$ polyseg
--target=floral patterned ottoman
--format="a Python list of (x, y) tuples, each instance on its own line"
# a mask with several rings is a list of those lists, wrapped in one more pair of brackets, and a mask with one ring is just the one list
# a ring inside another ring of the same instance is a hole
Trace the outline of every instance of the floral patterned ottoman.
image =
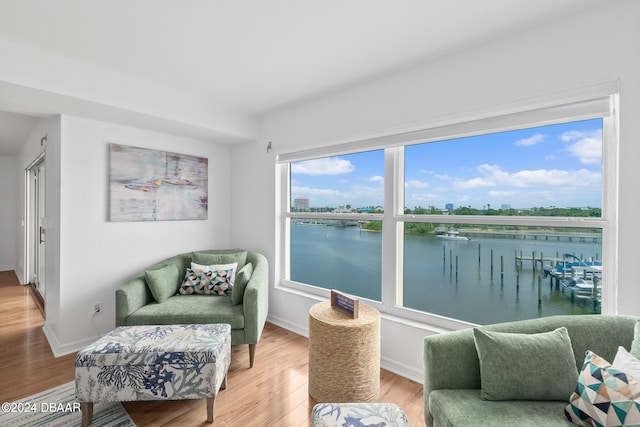
[(207, 399), (207, 422), (214, 422), (214, 403), (218, 390), (225, 388), (227, 371), (230, 363), (231, 329), (229, 324), (189, 324), (191, 325), (131, 326), (119, 327), (78, 353), (75, 363), (75, 381), (77, 398), (81, 405), (83, 427), (91, 423), (94, 402), (105, 401), (118, 401)]
[(315, 405), (312, 411), (312, 427), (411, 427), (404, 412), (399, 406), (389, 403), (321, 403)]

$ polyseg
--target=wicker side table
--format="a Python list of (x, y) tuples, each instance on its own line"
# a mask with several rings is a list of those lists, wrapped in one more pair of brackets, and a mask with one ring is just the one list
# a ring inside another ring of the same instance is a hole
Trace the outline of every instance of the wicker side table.
[(380, 316), (378, 310), (366, 305), (360, 305), (359, 317), (354, 319), (331, 307), (330, 301), (314, 304), (309, 313), (309, 393), (316, 403), (333, 402), (369, 402), (377, 399), (380, 388)]

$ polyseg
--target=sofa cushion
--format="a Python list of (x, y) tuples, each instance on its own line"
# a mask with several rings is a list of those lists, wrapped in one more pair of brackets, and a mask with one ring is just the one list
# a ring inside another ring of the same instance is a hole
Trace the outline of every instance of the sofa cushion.
[(534, 334), (508, 333), (474, 329), (474, 338), (480, 363), (481, 387), (481, 397), (485, 400), (562, 400), (566, 402), (575, 387), (578, 375), (570, 339), (566, 328), (562, 327), (552, 331)]
[(233, 305), (230, 298), (221, 298), (198, 295), (176, 295), (169, 298), (161, 304), (155, 303), (147, 304), (136, 311), (127, 318), (127, 325), (177, 324), (212, 323), (226, 323), (231, 325), (232, 329), (242, 329), (245, 325), (242, 305)]
[(585, 426), (605, 426), (640, 425), (640, 381), (614, 368), (609, 362), (592, 352), (588, 350), (585, 360), (575, 391), (570, 398), (570, 404), (566, 406), (565, 415), (567, 419), (578, 425)]
[(463, 427), (511, 427), (515, 426), (522, 427), (541, 427), (572, 426), (563, 416), (563, 410), (567, 401), (526, 401), (522, 400), (506, 401), (491, 401), (481, 400), (479, 389), (459, 389), (453, 390), (443, 389), (431, 392), (429, 396), (429, 409), (433, 416), (433, 422), (432, 427), (450, 427), (454, 426)]
[(156, 302), (161, 303), (177, 292), (180, 285), (179, 279), (180, 273), (174, 264), (168, 264), (156, 269), (144, 271), (145, 276), (145, 280)]
[(247, 251), (237, 251), (239, 252), (225, 253), (192, 252), (192, 262), (203, 265), (224, 264), (228, 264), (236, 262), (238, 263), (237, 268), (240, 269), (246, 264), (247, 256)]
[(235, 280), (231, 294), (232, 301), (235, 306), (243, 302), (244, 293), (247, 285), (253, 273), (253, 267), (251, 263), (247, 263), (243, 268), (239, 270), (236, 276)]
[(630, 353), (635, 357), (640, 359), (640, 320), (638, 320), (635, 325), (634, 334), (634, 339), (631, 346)]

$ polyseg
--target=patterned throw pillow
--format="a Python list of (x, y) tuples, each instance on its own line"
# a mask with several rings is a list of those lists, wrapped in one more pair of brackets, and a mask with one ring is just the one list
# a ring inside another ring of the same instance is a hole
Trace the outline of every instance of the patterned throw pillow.
[(226, 264), (202, 265), (192, 262), (191, 263), (191, 269), (194, 271), (200, 270), (205, 271), (226, 270), (231, 269), (233, 270), (231, 277), (231, 283), (233, 284), (235, 280), (235, 277), (238, 266), (237, 262)]
[(631, 354), (623, 347), (619, 345), (617, 353), (612, 364), (614, 368), (615, 368), (637, 379), (640, 379), (640, 360)]
[(232, 282), (232, 278), (234, 271), (232, 268), (227, 270), (214, 270), (209, 272), (211, 276), (208, 284), (203, 285), (204, 292), (202, 293), (207, 293), (227, 296), (231, 294), (233, 286)]
[(195, 294), (195, 289), (200, 283), (200, 274), (198, 274), (193, 270), (187, 267), (184, 278), (180, 287), (178, 293), (183, 295), (188, 294)]
[(623, 426), (640, 425), (640, 381), (614, 368), (609, 362), (588, 350), (575, 392), (570, 396), (570, 404), (566, 406), (564, 413), (566, 418), (573, 423), (582, 426)]
[(230, 295), (232, 291), (231, 277), (234, 270), (222, 270), (210, 271), (194, 270), (187, 268), (184, 278), (179, 290), (179, 294), (224, 295)]
[(640, 320), (638, 320), (635, 325), (634, 332), (634, 339), (631, 346), (630, 353), (635, 357), (639, 359), (640, 359)]

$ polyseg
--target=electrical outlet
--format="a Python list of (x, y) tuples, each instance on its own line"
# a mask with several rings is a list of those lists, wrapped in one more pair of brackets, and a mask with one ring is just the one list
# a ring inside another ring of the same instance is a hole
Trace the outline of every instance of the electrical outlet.
[(93, 313), (96, 314), (100, 314), (102, 311), (102, 303), (100, 302), (95, 302), (93, 306)]

